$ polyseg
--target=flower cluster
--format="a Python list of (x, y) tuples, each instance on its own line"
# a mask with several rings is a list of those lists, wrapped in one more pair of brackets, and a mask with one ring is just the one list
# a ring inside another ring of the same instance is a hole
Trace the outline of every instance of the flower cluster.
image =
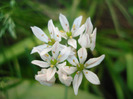
[[(80, 16), (74, 20), (71, 30), (69, 24), (69, 23), (66, 17), (62, 14), (60, 14), (59, 17), (60, 22), (63, 29), (64, 30), (59, 30), (58, 28), (54, 26), (52, 19), (48, 21), (48, 28), (50, 36), (48, 36), (39, 28), (35, 26), (31, 27), (32, 30), (35, 36), (40, 40), (44, 42), (44, 44), (33, 48), (31, 52), (31, 54), (37, 52), (40, 56), (43, 61), (37, 60), (33, 60), (32, 63), (42, 68), (35, 77), (35, 79), (44, 85), (50, 86), (54, 84), (57, 77), (57, 76), (54, 75), (57, 74), (59, 79), (64, 85), (69, 86), (70, 86), (72, 82), (73, 86), (73, 87), (75, 95), (79, 94), (78, 93), (78, 89), (81, 83), (83, 78), (83, 74), (84, 74), (87, 80), (93, 84), (97, 84), (96, 85), (100, 84), (99, 78), (98, 78), (96, 74), (90, 71), (89, 69), (98, 65), (101, 63), (105, 56), (106, 55), (101, 55), (100, 57), (94, 58), (90, 58), (90, 59), (86, 61), (87, 57), (87, 49), (89, 49), (93, 51), (95, 47), (96, 35), (96, 27), (93, 31), (93, 26), (89, 17), (85, 23), (81, 26), (82, 16)], [(81, 47), (79, 48), (78, 46), (77, 48), (77, 44)]]

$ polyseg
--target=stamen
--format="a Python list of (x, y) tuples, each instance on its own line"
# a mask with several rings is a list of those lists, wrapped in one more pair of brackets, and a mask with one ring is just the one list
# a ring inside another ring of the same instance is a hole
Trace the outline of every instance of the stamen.
[(87, 67), (89, 64), (86, 64)]
[(48, 54), (44, 54), (48, 57), (50, 56)]
[(59, 31), (62, 33), (64, 33), (64, 31), (62, 30)]
[(74, 23), (73, 28), (75, 31), (75, 25)]
[(44, 34), (40, 35), (43, 36), (44, 36)]
[(66, 24), (65, 24), (66, 26), (68, 25)]
[(78, 75), (78, 72), (75, 73)]
[(72, 39), (72, 36), (70, 36), (70, 39)]
[(53, 65), (49, 66), (52, 68), (55, 66)]
[(55, 53), (55, 51), (52, 52)]
[(59, 37), (59, 35), (56, 36)]
[(80, 58), (82, 59), (82, 55)]
[(60, 58), (62, 56), (60, 55), (57, 57)]
[(85, 73), (88, 74), (88, 72)]
[(74, 62), (75, 62), (74, 58), (73, 61)]

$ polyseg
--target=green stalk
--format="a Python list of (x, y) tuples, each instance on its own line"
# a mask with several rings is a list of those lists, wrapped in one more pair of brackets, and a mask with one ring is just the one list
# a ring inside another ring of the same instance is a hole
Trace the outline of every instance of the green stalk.
[(65, 88), (64, 99), (68, 99), (68, 86), (65, 86)]

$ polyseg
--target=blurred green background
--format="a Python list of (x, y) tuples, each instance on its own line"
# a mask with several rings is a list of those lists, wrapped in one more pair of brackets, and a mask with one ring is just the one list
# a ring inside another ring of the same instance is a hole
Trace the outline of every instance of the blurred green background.
[[(71, 25), (74, 19), (79, 16), (83, 14), (83, 24), (90, 15), (94, 27), (97, 27), (97, 34), (96, 47), (93, 52), (93, 56), (99, 56), (104, 53), (106, 56), (104, 60), (100, 65), (95, 68), (90, 69), (97, 74), (101, 81), (101, 85), (97, 86), (90, 84), (85, 78), (80, 86), (79, 95), (75, 96), (71, 85), (68, 90), (68, 99), (129, 99), (133, 99), (133, 36), (133, 0), (1, 0), (0, 3), (0, 99), (64, 99), (65, 91), (65, 86), (60, 83), (58, 79), (56, 80), (56, 84), (51, 87), (44, 86), (39, 84), (38, 82), (34, 80), (34, 76), (40, 68), (31, 64), (32, 59), (40, 59), (39, 54), (30, 55), (31, 48), (37, 45), (42, 44), (33, 34), (29, 26), (37, 26), (43, 29), (46, 33), (48, 32), (47, 25), (48, 20), (53, 19), (55, 25), (61, 29), (58, 18), (60, 13), (66, 15)], [(89, 52), (88, 56), (91, 57), (90, 52)]]

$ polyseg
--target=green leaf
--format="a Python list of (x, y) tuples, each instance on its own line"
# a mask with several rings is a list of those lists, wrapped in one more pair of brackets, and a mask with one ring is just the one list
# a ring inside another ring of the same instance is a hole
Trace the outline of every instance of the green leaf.
[(126, 58), (126, 62), (127, 66), (126, 65), (127, 69), (127, 84), (129, 89), (133, 92), (133, 54), (131, 53), (128, 54), (124, 57)]

